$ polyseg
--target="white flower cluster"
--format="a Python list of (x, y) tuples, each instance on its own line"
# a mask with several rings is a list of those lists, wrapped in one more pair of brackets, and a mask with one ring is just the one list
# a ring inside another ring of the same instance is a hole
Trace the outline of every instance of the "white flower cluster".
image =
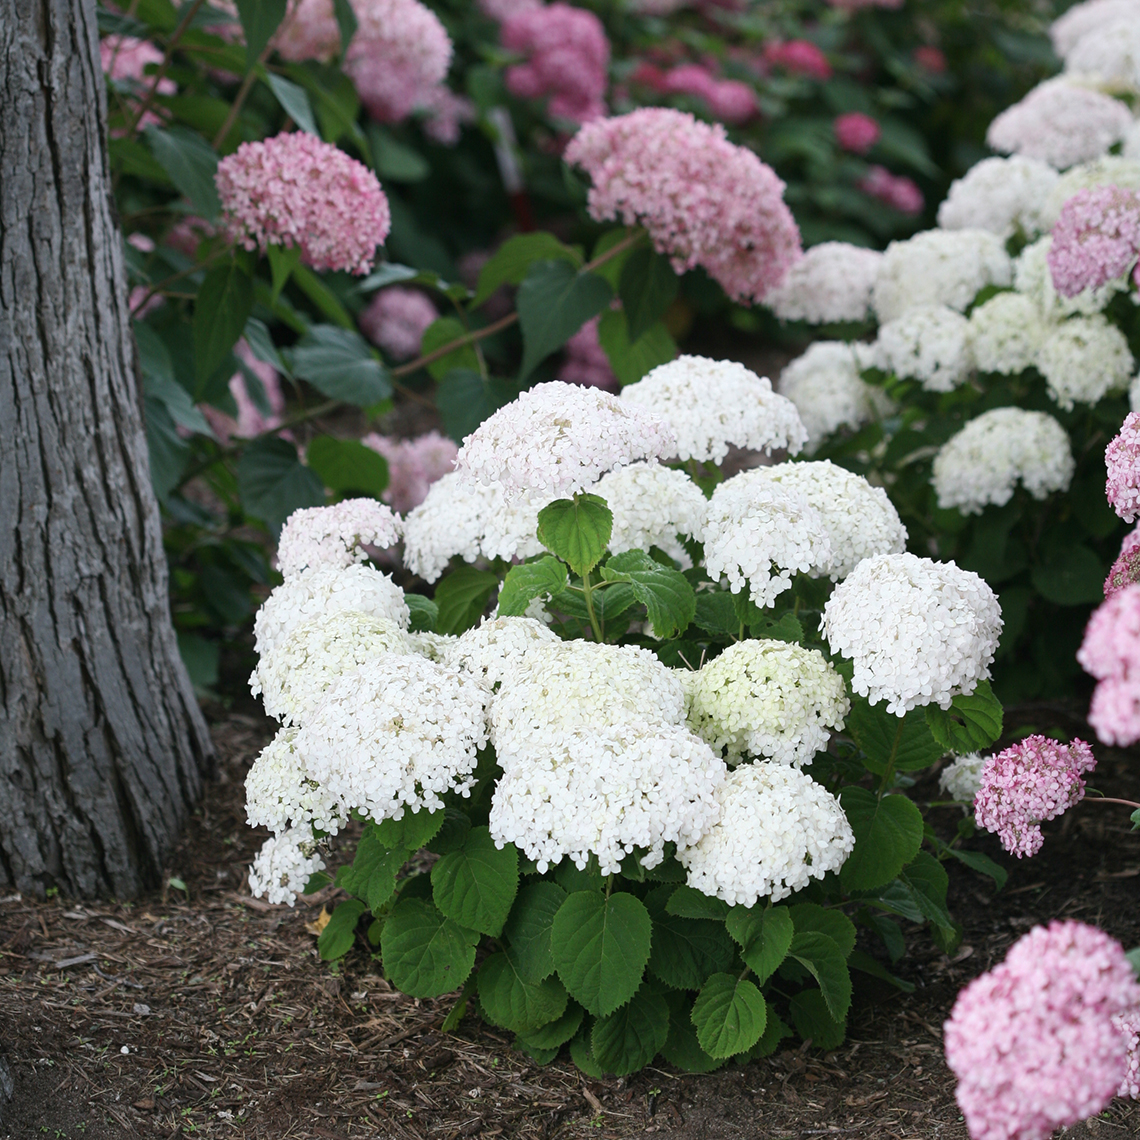
[(488, 619), (456, 638), (449, 639), (441, 655), (444, 664), (464, 675), (468, 675), (494, 693), (507, 674), (518, 667), (524, 654), (540, 644), (558, 643), (558, 637), (542, 622), (529, 617), (507, 616)]
[(983, 229), (927, 230), (907, 240), (892, 242), (887, 248), (873, 294), (873, 305), (880, 322), (889, 322), (916, 307), (941, 304), (963, 313), (981, 288), (989, 285), (1008, 286), (1012, 273), (1012, 265), (1001, 238)]
[(384, 549), (397, 545), (401, 535), (401, 520), (388, 506), (371, 499), (349, 499), (330, 507), (317, 507), (298, 510), (291, 514), (281, 532), (277, 551), (278, 567), (285, 577), (321, 565), (344, 568), (368, 558), (366, 546)]
[(1040, 309), (1031, 297), (1018, 292), (1007, 291), (997, 294), (973, 310), (969, 319), (969, 338), (976, 366), (980, 371), (1003, 374), (1015, 374), (1033, 365), (1046, 332), (1046, 328)]
[(796, 406), (808, 436), (807, 452), (813, 453), (826, 438), (840, 427), (858, 428), (891, 410), (892, 404), (882, 391), (866, 383), (860, 376), (860, 370), (872, 362), (860, 358), (860, 349), (867, 347), (835, 341), (817, 341), (783, 369), (778, 390)]
[[(1072, 297), (1066, 297), (1056, 292), (1047, 260), (1053, 237), (1048, 234), (1023, 249), (1016, 262), (1014, 277), (1014, 289), (1031, 300), (1040, 316), (1047, 324), (1059, 321), (1071, 315), (1089, 315), (1100, 313), (1122, 284), (1116, 280), (1095, 289), (1087, 289)], [(1041, 329), (1041, 340), (1046, 330)]]
[(677, 858), (688, 869), (687, 884), (728, 904), (749, 907), (766, 896), (776, 903), (841, 866), (854, 847), (854, 834), (837, 799), (797, 768), (769, 763), (743, 764), (730, 773), (717, 792), (721, 810), (720, 819), (695, 846), (678, 849)]
[(1124, 139), (1121, 151), (1121, 158), (1135, 162), (1140, 159), (1140, 119), (1136, 119), (1129, 129)]
[(938, 211), (938, 226), (948, 230), (975, 228), (990, 231), (1004, 240), (1019, 233), (1031, 237), (1042, 230), (1041, 210), (1059, 175), (1051, 166), (1037, 159), (1017, 155), (1009, 158), (997, 157), (987, 158), (974, 165), (964, 177), (953, 182)]
[(1065, 71), (1096, 80), (1098, 84), (1114, 92), (1135, 94), (1140, 91), (1140, 10), (1133, 10), (1128, 16), (1102, 24), (1083, 35), (1067, 54), (1065, 60)]
[(765, 302), (781, 320), (800, 320), (815, 324), (867, 320), (871, 294), (883, 256), (880, 252), (833, 240), (813, 246), (789, 270), (780, 286), (765, 297)]
[(265, 826), (275, 833), (285, 832), (291, 822), (296, 826), (307, 825), (330, 834), (336, 834), (348, 819), (348, 807), (309, 776), (304, 760), (296, 748), (297, 728), (282, 728), (261, 752), (248, 772), (245, 783), (247, 819), (250, 826)]
[(876, 343), (879, 366), (886, 371), (893, 371), (899, 378), (916, 378), (930, 392), (949, 392), (964, 382), (972, 370), (974, 362), (968, 333), (969, 321), (958, 312), (945, 305), (928, 305), (910, 309), (901, 316), (882, 325)]
[(1050, 25), (1050, 34), (1056, 54), (1064, 61), (1084, 36), (1107, 24), (1114, 24), (1121, 20), (1130, 18), (1140, 20), (1140, 0), (1087, 0), (1072, 6)]
[[(1063, 174), (1050, 192), (1042, 209), (1043, 228), (1051, 229), (1058, 219), (1065, 203), (1079, 191), (1083, 189), (1112, 185), (1125, 189), (1140, 192), (1140, 162), (1133, 158), (1114, 155), (1105, 155), (1094, 160), (1074, 167)], [(1128, 129), (1134, 129), (1134, 123), (1129, 118)]]
[(956, 508), (965, 514), (979, 513), (989, 504), (1003, 505), (1012, 497), (1015, 485), (1019, 480), (1034, 498), (1043, 499), (1051, 492), (1067, 490), (1075, 468), (1067, 432), (1054, 418), (1045, 413), (1013, 407), (1001, 407), (984, 412), (970, 421), (941, 448), (933, 463), (933, 483), (940, 509)]
[(885, 699), (888, 711), (901, 717), (911, 708), (933, 703), (947, 709), (956, 694), (973, 692), (979, 680), (987, 679), (1002, 627), (1000, 607), (992, 589), (979, 576), (949, 563), (939, 563), (907, 553), (876, 556), (862, 561), (825, 604), (821, 629), (833, 651), (854, 661), (853, 689), (874, 704)]
[(800, 492), (818, 512), (830, 546), (830, 555), (826, 563), (815, 565), (807, 572), (813, 576), (839, 580), (847, 576), (861, 560), (876, 554), (901, 552), (906, 547), (907, 531), (885, 490), (873, 486), (863, 477), (825, 460), (821, 461), (785, 463), (759, 469), (755, 473), (756, 481), (768, 480)]
[(1062, 409), (1071, 409), (1075, 402), (1094, 404), (1109, 392), (1127, 389), (1135, 366), (1126, 337), (1099, 313), (1088, 317), (1075, 317), (1053, 328), (1044, 339), (1038, 352), (1036, 366), (1046, 380), (1049, 394)]
[(592, 488), (592, 492), (605, 499), (613, 515), (613, 526), (609, 546), (611, 553), (616, 554), (635, 549), (647, 550), (655, 545), (688, 567), (690, 561), (678, 536), (699, 540), (704, 530), (707, 501), (702, 491), (685, 472), (655, 464), (635, 463), (607, 474)]
[(508, 496), (527, 491), (552, 500), (584, 490), (610, 469), (641, 459), (670, 457), (676, 450), (673, 431), (660, 414), (597, 389), (553, 380), (531, 388), (484, 420), (465, 440), (456, 459), (456, 469), (466, 480), (501, 484)]
[(287, 832), (272, 837), (263, 845), (249, 871), (248, 882), (253, 897), (266, 897), (270, 903), (285, 903), (294, 907), (296, 895), (303, 891), (312, 875), (325, 868), (325, 863), (317, 852), (315, 844), (309, 835), (302, 836)]
[(955, 757), (953, 761), (942, 770), (939, 777), (939, 788), (954, 800), (971, 806), (981, 785), (982, 770), (985, 764), (985, 759), (977, 752)]
[(704, 541), (706, 570), (714, 582), (725, 576), (733, 593), (739, 593), (747, 584), (752, 601), (761, 608), (771, 605), (781, 593), (789, 587), (794, 573), (821, 570), (832, 562), (831, 544), (821, 515), (801, 491), (772, 480), (762, 468), (740, 473), (717, 487), (710, 502)]
[(827, 745), (831, 729), (841, 729), (850, 706), (844, 681), (819, 651), (776, 640), (744, 640), (733, 645), (700, 669), (691, 693), (689, 723), (693, 731), (734, 764), (746, 757), (760, 757), (777, 763), (801, 766)]
[(652, 369), (643, 379), (622, 389), (621, 403), (652, 411), (667, 420), (678, 442), (671, 454), (682, 460), (719, 463), (728, 455), (729, 445), (770, 452), (775, 448), (787, 448), (793, 455), (801, 449), (808, 436), (793, 403), (772, 391), (771, 383), (735, 361), (718, 361), (696, 356), (683, 356)]

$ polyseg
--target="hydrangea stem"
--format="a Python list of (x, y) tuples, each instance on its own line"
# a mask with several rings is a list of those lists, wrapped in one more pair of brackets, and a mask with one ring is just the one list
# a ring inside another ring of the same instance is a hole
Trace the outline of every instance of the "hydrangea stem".
[(595, 640), (600, 643), (605, 640), (596, 615), (592, 599), (593, 588), (590, 581), (590, 572), (586, 571), (582, 577), (582, 584), (584, 599)]

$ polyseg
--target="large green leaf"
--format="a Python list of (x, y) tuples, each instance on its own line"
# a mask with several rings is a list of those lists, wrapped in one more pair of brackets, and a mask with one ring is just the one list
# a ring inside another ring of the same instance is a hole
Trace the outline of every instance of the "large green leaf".
[(539, 260), (565, 260), (576, 269), (581, 263), (580, 256), (547, 231), (515, 235), (504, 242), (480, 270), (476, 291), (471, 303), (472, 308), (479, 307), (504, 284), (519, 285), (527, 275), (532, 265)]
[(143, 379), (144, 396), (158, 401), (163, 404), (173, 421), (180, 426), (207, 436), (213, 435), (211, 429), (201, 410), (193, 404), (185, 388), (176, 381), (172, 360), (166, 346), (154, 330), (144, 323), (134, 320), (133, 325)]
[[(303, 131), (319, 138), (320, 134), (308, 95), (304, 88), (281, 75), (271, 72), (265, 72), (265, 79), (278, 102), (285, 111)], [(280, 0), (283, 8), (285, 0)]]
[(910, 889), (916, 902), (924, 917), (934, 923), (936, 939), (945, 952), (951, 952), (956, 948), (961, 936), (961, 928), (953, 920), (947, 908), (948, 875), (942, 864), (926, 851), (920, 851), (913, 861), (903, 868), (899, 876), (900, 881)]
[(205, 384), (226, 358), (242, 334), (253, 307), (253, 282), (239, 265), (237, 259), (229, 259), (208, 272), (196, 296), (193, 329), (196, 385), (200, 396)]
[(1053, 548), (1046, 561), (1034, 566), (1031, 575), (1032, 582), (1041, 595), (1049, 601), (1062, 606), (1074, 606), (1095, 603), (1103, 599), (1105, 578), (1108, 569), (1090, 548), (1079, 542)]
[(385, 921), (381, 937), (381, 950), (385, 971), (395, 986), (409, 996), (421, 998), (437, 997), (460, 988), (473, 967), (479, 932), (465, 928), (444, 915), (427, 900), (406, 897), (399, 901)]
[(557, 1049), (575, 1036), (581, 1025), (585, 1012), (577, 1002), (570, 1002), (560, 1017), (524, 1035), (520, 1035), (520, 1045), (527, 1048), (539, 1050), (548, 1049)]
[(566, 899), (566, 892), (554, 882), (540, 881), (523, 887), (518, 893), (503, 932), (503, 941), (508, 946), (521, 977), (527, 982), (536, 983), (554, 972), (555, 964), (551, 949), (551, 933), (554, 917)]
[(729, 906), (721, 900), (686, 885), (681, 885), (674, 890), (668, 900), (666, 907), (667, 913), (675, 916), (696, 919), (709, 919), (724, 921), (730, 912)]
[(434, 900), (440, 911), (465, 927), (496, 937), (500, 934), (510, 912), (518, 887), (518, 853), (513, 844), (508, 843), (500, 849), (496, 847), (486, 826), (470, 829), (462, 848), (442, 856), (432, 867), (431, 878)]
[(734, 948), (723, 923), (707, 919), (695, 920), (670, 915), (664, 907), (673, 889), (667, 885), (655, 889), (644, 900), (653, 922), (652, 946), (648, 967), (651, 972), (667, 985), (677, 989), (699, 989), (710, 974), (730, 969), (734, 955)]
[(292, 367), (297, 376), (308, 381), (326, 396), (362, 407), (367, 407), (388, 398), (393, 392), (387, 369), (360, 335), (354, 331), (330, 325), (317, 325), (312, 328), (292, 350)]
[(598, 326), (599, 342), (606, 354), (616, 378), (623, 387), (638, 381), (654, 368), (677, 358), (677, 346), (663, 322), (658, 322), (645, 332), (635, 343), (631, 343), (625, 313), (612, 310), (602, 314)]
[[(441, 317), (432, 323), (424, 332), (421, 343), (421, 354), (426, 355), (451, 343), (464, 336), (468, 330), (454, 317)], [(466, 343), (427, 365), (427, 370), (433, 379), (440, 380), (453, 369), (463, 369), (478, 372), (479, 360), (474, 344)]]
[(147, 394), (144, 399), (149, 465), (151, 481), (157, 498), (161, 501), (178, 485), (190, 455), (189, 443), (179, 435), (175, 422), (165, 402)]
[(922, 816), (915, 804), (903, 795), (884, 795), (881, 799), (865, 789), (848, 785), (840, 791), (839, 799), (855, 834), (855, 847), (839, 872), (844, 890), (869, 890), (888, 883), (897, 876), (902, 867), (913, 859), (920, 848), (923, 832)]
[(286, 7), (286, 0), (235, 0), (246, 44), (247, 56), (247, 67), (253, 67), (264, 49), (284, 18)]
[(655, 638), (663, 639), (675, 637), (689, 625), (695, 614), (696, 596), (687, 578), (680, 572), (663, 566), (642, 550), (632, 550), (611, 557), (601, 569), (602, 579), (628, 583), (637, 601), (645, 605)]
[(214, 180), (219, 158), (211, 146), (197, 133), (184, 127), (175, 126), (167, 130), (152, 125), (145, 129), (146, 139), (152, 153), (181, 193), (189, 199), (196, 213), (207, 221), (212, 221), (220, 211), (220, 202)]
[(501, 589), (498, 602), (498, 611), (501, 616), (518, 616), (524, 614), (527, 606), (535, 598), (558, 593), (566, 587), (568, 579), (565, 565), (554, 557), (544, 556), (536, 561), (515, 566), (507, 574)]
[(743, 959), (755, 974), (758, 984), (763, 984), (775, 971), (785, 959), (795, 932), (791, 914), (786, 906), (745, 908), (737, 906), (729, 910), (726, 921), (727, 932), (741, 946)]
[(555, 916), (552, 927), (551, 948), (559, 976), (571, 995), (595, 1016), (604, 1017), (625, 1003), (638, 990), (651, 948), (651, 919), (643, 903), (628, 893), (618, 892), (607, 898), (598, 891), (578, 891), (568, 896)]
[(296, 509), (325, 505), (325, 491), (320, 479), (310, 470), (301, 464), (294, 443), (275, 437), (266, 437), (254, 440), (245, 447), (237, 466), (236, 474), (243, 507), (249, 514), (266, 522), (272, 528), (277, 530)]
[(486, 380), (475, 369), (459, 368), (448, 371), (439, 382), (435, 395), (435, 401), (444, 430), (456, 443), (460, 443), (497, 409), (517, 397), (517, 389), (505, 380), (493, 377)]
[(613, 515), (604, 499), (592, 494), (578, 494), (572, 499), (559, 499), (549, 504), (539, 512), (537, 538), (555, 555), (567, 563), (576, 574), (584, 575), (594, 568), (604, 553), (612, 532)]
[(926, 705), (925, 716), (931, 733), (946, 750), (959, 754), (974, 752), (986, 748), (1001, 736), (1003, 723), (1003, 709), (988, 681), (980, 681), (972, 694), (955, 696), (949, 710), (944, 710), (935, 705)]
[(434, 599), (438, 608), (437, 632), (445, 634), (460, 634), (477, 623), (486, 605), (487, 599), (500, 582), (495, 574), (465, 565), (456, 568), (447, 574), (436, 587)]
[(713, 1058), (699, 1044), (696, 1029), (689, 1017), (690, 1009), (686, 1008), (681, 1011), (671, 1009), (669, 1035), (661, 1052), (666, 1061), (683, 1072), (704, 1073), (714, 1071), (725, 1064), (725, 1058)]
[(1004, 886), (1008, 879), (1008, 873), (1006, 869), (989, 857), (980, 852), (965, 850), (955, 847), (946, 849), (952, 856), (976, 872), (989, 876), (994, 882), (997, 890), (1001, 890)]
[(825, 1050), (839, 1048), (845, 1037), (845, 1024), (832, 1017), (822, 993), (816, 989), (809, 989), (793, 995), (789, 1003), (792, 1020), (796, 1030), (805, 1041), (810, 1040), (818, 1048)]
[(739, 636), (741, 625), (730, 593), (718, 591), (703, 591), (696, 594), (695, 603), (694, 622), (701, 629), (710, 634), (735, 638)]
[(405, 811), (399, 820), (388, 818), (375, 825), (377, 836), (381, 843), (394, 850), (401, 850), (410, 855), (427, 846), (439, 832), (445, 823), (446, 812), (422, 809), (415, 812)]
[(648, 246), (638, 246), (627, 255), (621, 268), (619, 294), (626, 319), (629, 341), (634, 344), (659, 321), (677, 295), (679, 280), (668, 259)]
[(661, 995), (642, 987), (629, 1002), (610, 1014), (599, 1018), (594, 1024), (591, 1035), (592, 1054), (599, 1066), (606, 1072), (621, 1076), (635, 1072), (651, 1062), (664, 1046), (668, 1037), (670, 1016), (667, 1003)]
[(815, 930), (794, 934), (788, 955), (805, 967), (818, 982), (829, 1012), (836, 1022), (843, 1023), (851, 1002), (852, 986), (844, 952), (832, 938)]
[(307, 463), (328, 488), (338, 493), (357, 492), (378, 499), (388, 484), (388, 467), (384, 457), (357, 440), (343, 440), (328, 436), (317, 436), (309, 444), (306, 454)]
[(344, 956), (353, 945), (357, 923), (366, 908), (364, 903), (354, 898), (341, 903), (334, 909), (318, 939), (318, 951), (322, 960), (331, 961)]
[(390, 900), (395, 891), (397, 874), (407, 860), (409, 854), (402, 849), (393, 850), (383, 843), (374, 824), (369, 824), (365, 828), (357, 847), (352, 864), (339, 868), (336, 879), (337, 885), (365, 902), (370, 911), (375, 912)]
[(536, 983), (526, 981), (520, 974), (508, 952), (498, 952), (486, 957), (477, 974), (480, 1005), (485, 1016), (491, 1023), (519, 1034), (529, 1034), (560, 1018), (566, 1010), (568, 999), (565, 989), (556, 978), (550, 977)]
[(865, 755), (867, 768), (881, 776), (889, 767), (894, 771), (911, 771), (928, 767), (940, 759), (946, 750), (933, 736), (921, 709), (912, 709), (902, 718), (887, 712), (884, 704), (871, 705), (864, 697), (855, 697), (844, 728)]
[(790, 912), (796, 933), (816, 932), (824, 934), (833, 939), (845, 957), (850, 954), (855, 945), (857, 932), (854, 924), (843, 912), (833, 909), (828, 909), (814, 903), (800, 903), (791, 907)]
[(604, 279), (595, 274), (580, 272), (565, 260), (542, 260), (533, 265), (519, 288), (516, 302), (523, 339), (524, 350), (519, 379), (525, 379), (544, 358), (561, 347), (584, 323), (603, 310), (612, 298), (612, 289)]
[(767, 1022), (767, 1006), (763, 996), (753, 981), (738, 978), (728, 973), (716, 973), (707, 980), (694, 1002), (691, 1019), (696, 1029), (698, 1043), (710, 1057), (727, 1058), (750, 1049), (762, 1036)]

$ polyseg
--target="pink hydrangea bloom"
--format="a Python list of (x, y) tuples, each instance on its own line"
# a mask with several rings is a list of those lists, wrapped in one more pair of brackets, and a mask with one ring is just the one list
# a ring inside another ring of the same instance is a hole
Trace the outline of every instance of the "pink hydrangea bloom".
[(1140, 249), (1140, 195), (1131, 190), (1109, 185), (1083, 189), (1066, 202), (1054, 227), (1047, 259), (1054, 286), (1061, 295), (1071, 297), (1089, 288), (1095, 288), (1126, 275), (1136, 264)]
[(501, 41), (504, 48), (526, 55), (526, 62), (509, 67), (504, 75), (508, 90), (520, 98), (549, 98), (548, 109), (551, 115), (582, 123), (605, 115), (604, 96), (607, 87), (610, 46), (601, 21), (591, 12), (564, 3), (556, 2), (541, 8), (524, 8), (511, 14), (501, 25)]
[(270, 410), (267, 416), (251, 397), (246, 376), (241, 370), (232, 376), (228, 386), (237, 406), (238, 416), (236, 420), (218, 409), (208, 405), (202, 405), (202, 410), (219, 440), (225, 445), (233, 437), (249, 439), (280, 426), (285, 406), (285, 401), (279, 374), (271, 365), (256, 358), (243, 337), (236, 343), (234, 352), (260, 381)]
[(759, 300), (781, 282), (787, 271), (802, 254), (798, 228), (783, 198), (784, 183), (751, 151), (728, 142), (723, 126), (698, 122), (692, 115), (665, 108), (647, 108), (586, 125), (572, 140), (565, 153), (566, 162), (583, 167), (593, 179), (587, 203), (595, 220), (615, 219), (644, 226), (658, 251), (669, 254), (678, 273), (701, 264), (735, 301)]
[(393, 286), (380, 291), (359, 317), (360, 328), (372, 342), (398, 360), (408, 360), (418, 355), (424, 332), (439, 316), (438, 310), (429, 298), (419, 290), (400, 286)]
[(794, 40), (781, 43), (771, 43), (766, 46), (763, 53), (763, 61), (770, 66), (777, 66), (796, 74), (800, 74), (822, 80), (828, 80), (832, 74), (832, 68), (825, 55), (815, 44), (805, 40)]
[(1112, 1020), (1113, 1024), (1124, 1040), (1127, 1052), (1127, 1066), (1126, 1071), (1116, 1095), (1120, 1097), (1136, 1100), (1140, 1099), (1140, 1007), (1135, 1007), (1123, 1013), (1114, 1015)]
[(346, 500), (332, 506), (299, 509), (289, 516), (279, 538), (277, 556), (279, 570), (286, 577), (319, 565), (344, 568), (365, 560), (369, 555), (366, 546), (384, 549), (396, 545), (402, 534), (402, 521), (388, 506), (371, 499), (358, 498)]
[(934, 74), (943, 74), (947, 69), (947, 61), (943, 52), (939, 49), (930, 45), (922, 45), (915, 49), (913, 55), (915, 63)]
[(905, 214), (914, 215), (921, 213), (924, 206), (924, 197), (920, 189), (910, 178), (894, 175), (881, 165), (872, 165), (865, 176), (858, 182), (858, 188), (871, 197), (875, 198)]
[(1099, 682), (1094, 692), (1088, 719), (1102, 742), (1127, 746), (1140, 739), (1140, 585), (1130, 584), (1116, 591), (1093, 613), (1087, 625), (1077, 659), (1083, 668)]
[(606, 354), (599, 341), (598, 330), (599, 317), (594, 317), (567, 341), (565, 348), (566, 356), (556, 378), (561, 381), (585, 386), (596, 387), (615, 392), (620, 389)]
[(453, 470), (458, 448), (454, 442), (434, 430), (413, 439), (396, 439), (375, 433), (364, 436), (361, 442), (383, 456), (388, 463), (389, 483), (382, 495), (383, 500), (401, 514), (406, 514), (424, 501), (432, 483)]
[(881, 138), (881, 129), (876, 119), (859, 112), (849, 112), (836, 117), (833, 123), (833, 128), (838, 145), (845, 150), (858, 154), (866, 154)]
[(196, 255), (198, 246), (202, 240), (214, 236), (216, 231), (210, 223), (195, 215), (186, 215), (177, 221), (166, 234), (163, 243), (193, 259)]
[(1004, 962), (963, 988), (944, 1027), (947, 1063), (958, 1079), (957, 1098), (972, 1140), (1046, 1140), (1058, 1127), (1071, 1125), (1102, 1110), (1119, 1088), (1128, 1068), (1126, 1041), (1112, 1020), (1140, 1004), (1140, 988), (1122, 948), (1102, 931), (1070, 920), (1035, 928), (1013, 945)]
[(1095, 768), (1095, 759), (1088, 743), (1075, 739), (1067, 746), (1043, 736), (1033, 735), (988, 758), (982, 769), (980, 786), (974, 802), (975, 819), (981, 827), (998, 835), (1005, 850), (1020, 857), (1036, 855), (1044, 842), (1039, 822), (1055, 818), (1083, 799), (1085, 786), (1081, 774)]
[(1106, 600), (1127, 586), (1140, 582), (1140, 526), (1127, 535), (1123, 541), (1120, 552), (1105, 581), (1104, 590)]
[[(109, 35), (100, 40), (100, 58), (103, 71), (115, 82), (128, 84), (144, 97), (153, 82), (153, 77), (145, 73), (149, 65), (159, 66), (164, 58), (162, 51), (148, 41), (131, 36)], [(157, 83), (156, 92), (160, 95), (174, 95), (178, 88), (172, 79), (165, 76)], [(155, 109), (148, 109), (137, 124), (140, 129), (163, 121)], [(133, 114), (138, 102), (129, 99), (128, 106)]]
[(1107, 471), (1106, 494), (1108, 501), (1121, 518), (1130, 523), (1140, 514), (1140, 413), (1130, 412), (1126, 417), (1120, 431), (1106, 447), (1105, 458)]
[(476, 121), (475, 106), (468, 98), (456, 94), (442, 84), (428, 93), (419, 106), (424, 115), (422, 124), (424, 132), (433, 140), (445, 146), (453, 146), (459, 141), (461, 125)]
[(304, 132), (283, 133), (263, 141), (243, 143), (233, 154), (219, 161), (215, 180), (232, 238), (245, 248), (265, 251), (269, 245), (300, 246), (302, 260), (316, 270), (346, 270), (359, 275), (370, 270), (376, 247), (384, 242), (391, 224), (388, 202), (374, 174), (342, 151)]
[(742, 82), (733, 80), (719, 80), (706, 68), (698, 64), (683, 64), (660, 76), (659, 89), (665, 92), (691, 94), (703, 100), (714, 117), (733, 124), (745, 122), (757, 112), (758, 107), (755, 95), (751, 87)]

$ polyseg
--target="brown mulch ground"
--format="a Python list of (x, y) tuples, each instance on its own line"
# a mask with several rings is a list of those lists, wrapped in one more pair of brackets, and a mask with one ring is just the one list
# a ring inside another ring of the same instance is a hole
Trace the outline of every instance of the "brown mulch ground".
[[(177, 1135), (275, 1140), (348, 1140), (352, 1137), (542, 1140), (663, 1135), (672, 1140), (782, 1140), (834, 1136), (859, 1140), (966, 1140), (942, 1054), (940, 1026), (962, 984), (1002, 959), (1010, 944), (1036, 922), (1062, 916), (1098, 924), (1129, 947), (1140, 944), (1140, 833), (1130, 834), (1125, 809), (1084, 804), (1046, 828), (1046, 847), (1037, 858), (1014, 864), (1006, 891), (952, 865), (951, 907), (966, 929), (963, 945), (951, 960), (914, 931), (900, 972), (920, 987), (912, 996), (858, 986), (846, 1045), (830, 1054), (790, 1047), (766, 1060), (704, 1076), (686, 1076), (662, 1065), (623, 1080), (584, 1080), (564, 1058), (543, 1069), (510, 1050), (508, 1037), (467, 1018), (452, 1036), (439, 1032), (448, 1001), (417, 1001), (393, 992), (361, 946), (335, 971), (318, 961), (310, 923), (327, 897), (293, 910), (250, 899), (244, 869), (264, 836), (244, 825), (242, 778), (270, 728), (257, 717), (232, 712), (214, 725), (222, 769), (168, 871), (183, 883), (129, 905), (0, 899), (0, 1050), (6, 1051), (16, 1093), (0, 1111), (0, 1139), (113, 1140)], [(1073, 1140), (1140, 1135), (1140, 1105), (1116, 1099), (1102, 1116), (1067, 1132)], [(1140, 763), (1125, 753), (1104, 753), (1094, 784), (1107, 795), (1140, 799)], [(1036, 718), (1045, 730), (1059, 717), (1033, 710), (1006, 719), (1011, 728)], [(973, 843), (995, 857), (1000, 854), (987, 836)], [(950, 811), (935, 823), (953, 831)], [(0, 1062), (0, 1106), (6, 1079)]]

